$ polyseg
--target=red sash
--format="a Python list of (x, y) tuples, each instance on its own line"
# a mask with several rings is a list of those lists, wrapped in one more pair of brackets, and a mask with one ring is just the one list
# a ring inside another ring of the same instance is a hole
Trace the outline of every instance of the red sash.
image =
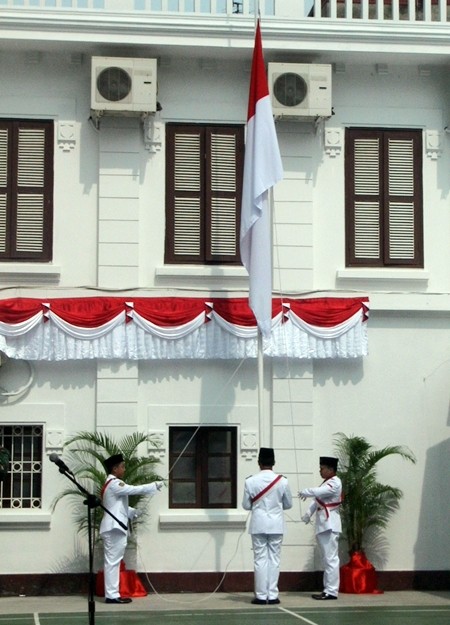
[(326, 503), (316, 497), (316, 500), (323, 509), (325, 510), (327, 520), (329, 517), (329, 513), (328, 509), (331, 508), (336, 507), (341, 505), (342, 501), (342, 498), (339, 502)]
[(102, 499), (103, 499), (104, 493), (107, 487), (114, 478), (110, 478), (110, 479), (106, 481), (106, 482), (103, 486), (101, 490), (100, 497)]
[[(330, 503), (326, 503), (321, 500), (317, 497), (315, 498), (317, 502), (321, 507), (321, 508), (325, 510), (327, 520), (329, 517), (329, 513), (328, 509), (340, 506), (343, 501), (343, 497), (342, 495), (340, 501)], [(325, 484), (328, 480), (324, 480), (321, 485)], [(333, 478), (328, 478), (331, 479)]]
[(251, 499), (251, 503), (253, 504), (266, 494), (283, 476), (282, 475), (278, 475), (274, 480), (261, 491), (254, 497)]

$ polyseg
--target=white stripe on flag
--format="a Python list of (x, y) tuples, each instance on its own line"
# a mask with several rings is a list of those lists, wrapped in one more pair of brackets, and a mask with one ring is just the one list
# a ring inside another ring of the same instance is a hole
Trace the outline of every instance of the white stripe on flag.
[(269, 191), (283, 176), (282, 164), (270, 102), (262, 52), (261, 40), (258, 21), (256, 35), (251, 79), (245, 156), (241, 218), (241, 259), (249, 274), (249, 303), (258, 323), (258, 327), (264, 336), (269, 336), (271, 331), (272, 279), (272, 222), (269, 198)]

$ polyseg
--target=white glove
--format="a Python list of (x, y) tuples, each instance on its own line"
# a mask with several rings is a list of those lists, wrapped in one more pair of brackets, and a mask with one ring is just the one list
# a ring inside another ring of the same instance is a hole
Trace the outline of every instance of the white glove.
[(161, 491), (162, 488), (164, 484), (162, 483), (164, 482), (155, 482), (157, 490), (160, 491)]
[(310, 515), (308, 514), (304, 514), (301, 518), (301, 519), (305, 524), (309, 524), (311, 520)]
[(306, 496), (304, 493), (304, 491), (303, 490), (298, 492), (298, 497), (303, 501), (305, 501), (307, 497)]
[(143, 511), (141, 510), (137, 510), (137, 508), (134, 512), (133, 520), (134, 518), (134, 520), (140, 517), (143, 513)]

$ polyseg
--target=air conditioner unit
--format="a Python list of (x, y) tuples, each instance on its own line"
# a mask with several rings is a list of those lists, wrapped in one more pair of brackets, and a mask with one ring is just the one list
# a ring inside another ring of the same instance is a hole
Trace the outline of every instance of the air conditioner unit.
[(331, 65), (324, 64), (268, 63), (268, 78), (271, 103), (274, 116), (279, 119), (304, 120), (310, 120), (316, 117), (328, 117), (332, 115), (331, 100)]
[(144, 58), (92, 57), (91, 62), (91, 110), (111, 115), (118, 114), (126, 114), (130, 115), (155, 112), (157, 104), (157, 60)]

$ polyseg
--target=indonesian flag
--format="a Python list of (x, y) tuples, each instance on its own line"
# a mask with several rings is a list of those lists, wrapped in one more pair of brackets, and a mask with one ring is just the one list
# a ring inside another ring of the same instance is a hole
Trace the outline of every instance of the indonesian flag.
[(269, 202), (269, 191), (283, 176), (283, 170), (271, 107), (262, 49), (259, 19), (256, 28), (248, 106), (247, 132), (244, 167), (240, 239), (241, 259), (249, 274), (249, 304), (255, 316), (260, 330), (264, 337), (271, 334), (272, 277), (272, 259), (271, 214)]

